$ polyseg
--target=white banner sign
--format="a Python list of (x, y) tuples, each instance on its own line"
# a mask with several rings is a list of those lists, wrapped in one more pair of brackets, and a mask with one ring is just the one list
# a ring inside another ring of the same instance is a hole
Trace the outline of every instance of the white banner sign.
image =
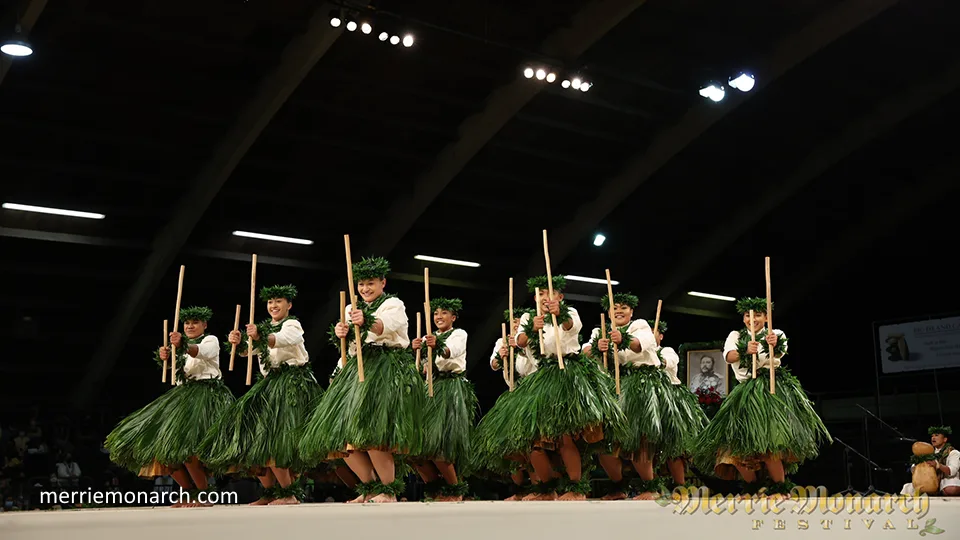
[(956, 367), (960, 367), (960, 316), (950, 318), (934, 319), (879, 326), (878, 330), (879, 348), (883, 373), (894, 373)]

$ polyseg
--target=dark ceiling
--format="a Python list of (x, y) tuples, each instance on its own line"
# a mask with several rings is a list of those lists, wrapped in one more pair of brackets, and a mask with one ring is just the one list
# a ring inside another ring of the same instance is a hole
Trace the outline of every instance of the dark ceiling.
[[(778, 325), (794, 337), (795, 373), (813, 378), (824, 355), (843, 354), (849, 381), (811, 380), (811, 390), (871, 389), (872, 355), (871, 321), (957, 310), (958, 286), (952, 268), (931, 256), (954, 251), (952, 215), (958, 188), (953, 128), (960, 119), (960, 47), (953, 36), (959, 8), (945, 1), (749, 1), (732, 6), (704, 0), (600, 1), (377, 1), (372, 35), (329, 27), (330, 3), (246, 0), (106, 2), (2, 0), (0, 32), (19, 19), (37, 53), (12, 62), (4, 56), (0, 80), (0, 201), (100, 212), (108, 217), (95, 221), (0, 210), (2, 321), (15, 330), (16, 351), (0, 361), (2, 395), (79, 403), (144, 402), (160, 387), (148, 351), (160, 344), (162, 321), (173, 317), (179, 265), (186, 265), (183, 303), (211, 305), (216, 315), (212, 329), (221, 338), (229, 330), (237, 303), (248, 317), (250, 253), (259, 254), (258, 284), (295, 282), (302, 293), (294, 308), (307, 327), (307, 346), (322, 379), (338, 357), (325, 335), (346, 285), (343, 234), (351, 234), (354, 257), (388, 255), (396, 272), (387, 287), (406, 301), (411, 323), (423, 297), (421, 254), (481, 262), (479, 269), (430, 264), (433, 296), (461, 296), (466, 306), (461, 323), (471, 333), (470, 365), (486, 403), (501, 390), (496, 375), (484, 367), (505, 307), (508, 276), (516, 277), (517, 303), (527, 300), (524, 283), (530, 272), (543, 272), (541, 230), (549, 229), (554, 272), (603, 278), (604, 269), (641, 298), (640, 316), (652, 317), (661, 298), (672, 344), (720, 339), (737, 324), (730, 303), (687, 296), (690, 289), (733, 296), (764, 294), (763, 257), (771, 256)], [(757, 75), (757, 89), (712, 104), (696, 93), (704, 80), (724, 80), (744, 68)], [(575, 283), (569, 291), (589, 327), (600, 313), (588, 303), (605, 292), (603, 286)], [(302, 246), (237, 238), (234, 229), (306, 238), (315, 244)], [(551, 65), (560, 75), (553, 84), (523, 78), (525, 65)], [(416, 35), (415, 47), (392, 46), (375, 38), (381, 30)], [(587, 93), (560, 88), (560, 79), (577, 74), (595, 84)], [(228, 375), (232, 387), (242, 392), (241, 371)], [(608, 238), (599, 249), (591, 244), (598, 230)]]

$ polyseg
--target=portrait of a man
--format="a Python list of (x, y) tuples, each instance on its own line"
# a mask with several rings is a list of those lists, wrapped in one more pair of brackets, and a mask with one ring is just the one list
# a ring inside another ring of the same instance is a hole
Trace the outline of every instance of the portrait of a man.
[(726, 363), (722, 360), (722, 350), (687, 351), (687, 385), (692, 392), (712, 390), (725, 397), (727, 394)]

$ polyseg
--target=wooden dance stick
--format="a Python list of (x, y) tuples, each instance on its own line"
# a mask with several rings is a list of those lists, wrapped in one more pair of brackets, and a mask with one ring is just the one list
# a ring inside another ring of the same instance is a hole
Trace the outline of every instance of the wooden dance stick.
[[(749, 310), (749, 328), (751, 337), (751, 341), (755, 341), (756, 339), (754, 328), (754, 310)], [(758, 353), (754, 353), (752, 356), (753, 364), (752, 374), (754, 379), (758, 376), (757, 375)]]
[[(164, 320), (163, 333), (163, 348), (167, 348), (169, 345), (169, 330), (168, 328), (169, 320)], [(166, 383), (167, 371), (167, 360), (163, 360), (162, 377), (162, 383)], [(168, 352), (168, 358), (169, 360), (169, 350)]]
[[(255, 324), (256, 281), (257, 254), (252, 254), (251, 267), (250, 300), (249, 324)], [(246, 385), (249, 386), (252, 384), (252, 375), (254, 352), (252, 337), (248, 336), (247, 343), (248, 358), (246, 376)]]
[[(181, 265), (180, 270), (174, 322), (173, 331), (177, 333), (179, 326), (179, 319), (182, 295), (183, 283), (185, 270), (185, 266)], [(171, 385), (176, 385), (176, 361), (175, 346), (171, 346), (171, 356), (170, 354), (171, 368), (170, 374), (171, 380)]]
[[(421, 369), (421, 356), (422, 346), (416, 350), (415, 364), (418, 374)], [(417, 314), (416, 325), (416, 337), (421, 338), (422, 333), (421, 324), (421, 314), (418, 310)]]
[[(230, 357), (229, 368), (230, 372), (234, 370), (236, 350), (236, 344), (232, 344)], [(239, 324), (241, 313), (241, 305), (237, 305), (235, 315), (235, 322), (233, 330), (235, 331), (239, 331)]]
[(659, 340), (657, 337), (659, 334), (659, 325), (660, 317), (662, 306), (662, 299), (658, 300), (658, 304), (656, 312), (655, 321), (653, 332), (655, 339), (659, 346)]
[[(346, 325), (346, 319), (345, 310), (346, 308), (346, 291), (340, 291), (340, 323)], [(347, 343), (346, 336), (340, 339), (341, 345), (341, 354), (340, 365), (341, 369), (345, 368), (347, 357)]]
[[(543, 230), (543, 244), (548, 283), (549, 297), (551, 301), (555, 301), (552, 279), (552, 275), (547, 236), (547, 230)], [(558, 365), (561, 370), (565, 369), (563, 358), (563, 353), (560, 340), (560, 328), (558, 324), (556, 315), (551, 313), (552, 323), (554, 327), (556, 351), (558, 359)]]
[[(349, 235), (344, 235), (344, 240), (346, 259), (348, 278), (348, 285), (351, 297), (351, 309), (358, 309), (356, 290), (354, 287), (352, 264), (352, 260)], [(358, 369), (358, 378), (359, 382), (365, 382), (362, 352), (361, 332), (359, 327), (355, 326), (355, 334)]]
[[(512, 392), (514, 388), (514, 374), (515, 366), (514, 349), (510, 345), (509, 340), (504, 343), (507, 345), (509, 352), (509, 375), (508, 386)], [(513, 300), (514, 294), (513, 279), (512, 276), (509, 280), (509, 304), (508, 302), (510, 331), (512, 336), (514, 325), (514, 305)]]
[[(615, 327), (614, 308), (614, 298), (612, 290), (612, 283), (609, 269), (606, 269), (605, 273), (607, 282), (609, 310), (609, 314), (612, 331)], [(615, 373), (616, 394), (620, 396), (620, 374), (619, 363), (618, 346), (614, 342), (613, 347), (613, 354)]]
[[(426, 375), (428, 386), (428, 394), (430, 397), (434, 397), (433, 383), (432, 371), (433, 373), (433, 355), (434, 353), (433, 348), (428, 346), (428, 352), (425, 365), (427, 366), (427, 375)], [(426, 333), (427, 337), (433, 335), (432, 332), (430, 319), (432, 318), (428, 315), (425, 315)], [(431, 313), (431, 309), (429, 301), (424, 303), (424, 310), (427, 314)]]
[[(507, 335), (507, 328), (506, 323), (502, 323), (501, 327), (502, 331), (502, 343), (509, 348), (509, 343)], [(507, 372), (507, 366), (503, 364), (503, 376), (504, 380), (511, 392), (513, 389), (510, 383), (509, 376)], [(505, 362), (505, 359), (501, 358), (501, 362)]]
[[(537, 310), (537, 317), (542, 316), (542, 307), (540, 301), (540, 289), (535, 287), (535, 303)], [(544, 339), (543, 329), (542, 328), (538, 331), (539, 335), (539, 347), (541, 356), (545, 356)]]
[[(607, 338), (605, 326), (606, 322), (606, 317), (602, 312), (600, 315), (601, 322), (600, 329), (600, 336), (602, 340)], [(607, 371), (608, 369), (608, 355), (605, 350), (602, 354), (604, 370)]]
[[(770, 257), (765, 257), (765, 264), (766, 289), (767, 297), (767, 321), (768, 335), (773, 335), (774, 331), (772, 320), (771, 280), (770, 263)], [(770, 393), (775, 395), (775, 379), (774, 356), (774, 347), (768, 347), (768, 354), (770, 365)]]

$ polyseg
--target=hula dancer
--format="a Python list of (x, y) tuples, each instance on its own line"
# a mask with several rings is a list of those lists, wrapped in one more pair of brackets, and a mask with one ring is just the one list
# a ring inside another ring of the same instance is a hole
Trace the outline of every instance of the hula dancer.
[[(785, 476), (805, 460), (815, 458), (823, 441), (833, 442), (829, 434), (798, 381), (780, 362), (787, 352), (787, 336), (779, 329), (769, 333), (765, 327), (767, 303), (765, 298), (741, 298), (735, 306), (743, 316), (744, 328), (730, 332), (724, 346), (724, 357), (731, 366), (739, 383), (725, 400), (698, 440), (695, 459), (704, 470), (713, 469), (718, 476), (730, 479), (738, 472), (747, 484), (756, 484), (758, 470), (765, 467), (772, 485), (767, 488), (767, 494), (784, 495), (790, 492)], [(770, 394), (769, 373), (771, 362), (775, 370), (775, 394)], [(757, 363), (756, 378), (752, 378), (754, 355)], [(751, 340), (751, 329), (755, 334), (755, 340)]]
[[(667, 322), (661, 319), (658, 324), (656, 338), (658, 355), (665, 365), (664, 370), (671, 382), (672, 402), (675, 406), (664, 408), (663, 415), (676, 415), (676, 420), (668, 423), (672, 425), (685, 425), (676, 444), (663, 448), (662, 456), (675, 485), (681, 486), (686, 484), (686, 461), (693, 451), (698, 438), (709, 421), (699, 404), (697, 397), (678, 379), (679, 356), (673, 348), (661, 346), (664, 333), (667, 329)], [(658, 321), (648, 320), (648, 324), (653, 327)]]
[[(104, 445), (110, 452), (110, 460), (146, 478), (172, 475), (181, 488), (192, 493), (209, 490), (207, 479), (209, 471), (198, 457), (204, 437), (215, 419), (234, 402), (234, 397), (222, 381), (219, 360), (220, 345), (216, 337), (205, 333), (213, 312), (207, 307), (190, 307), (180, 311), (180, 318), (183, 322), (183, 335), (176, 329), (170, 333), (170, 341), (176, 348), (176, 386), (149, 404), (122, 420), (107, 437)], [(169, 347), (162, 347), (155, 358), (160, 366), (170, 357)], [(191, 502), (172, 506), (202, 506), (198, 503)]]
[[(249, 471), (257, 476), (264, 488), (263, 496), (252, 505), (276, 505), (299, 504), (303, 492), (294, 476), (307, 470), (298, 450), (297, 441), (310, 407), (322, 394), (322, 389), (314, 377), (305, 345), (304, 333), (301, 323), (289, 314), (298, 290), (292, 285), (266, 287), (260, 290), (260, 298), (265, 302), (271, 318), (256, 325), (247, 325), (245, 332), (253, 341), (254, 353), (259, 358), (260, 378), (219, 420), (208, 437), (204, 452), (212, 462)], [(231, 331), (227, 346), (236, 345), (238, 354), (247, 357), (246, 342), (239, 331)]]
[[(517, 346), (515, 337), (519, 327), (522, 316), (530, 313), (530, 310), (523, 308), (514, 308), (514, 312), (513, 325), (508, 334), (509, 345), (514, 348), (514, 366), (516, 370), (516, 378), (519, 379), (537, 370), (535, 362), (531, 362), (524, 354), (524, 349)], [(505, 369), (509, 361), (509, 355), (510, 351), (507, 343), (504, 343), (502, 337), (496, 340), (490, 359), (490, 366), (492, 370), (497, 371)], [(509, 324), (510, 318), (509, 310), (504, 310), (504, 321)]]
[[(613, 500), (626, 498), (621, 458), (629, 459), (640, 478), (637, 487), (637, 500), (653, 500), (665, 489), (662, 480), (654, 475), (654, 459), (662, 448), (671, 444), (679, 437), (682, 426), (674, 425), (677, 419), (667, 416), (671, 399), (670, 381), (661, 368), (661, 362), (656, 353), (656, 343), (649, 324), (643, 319), (633, 320), (633, 312), (638, 302), (637, 296), (627, 293), (616, 293), (613, 300), (614, 326), (608, 320), (607, 339), (602, 339), (599, 327), (592, 331), (590, 344), (584, 347), (584, 352), (598, 358), (604, 353), (611, 354), (610, 342), (616, 345), (621, 366), (621, 392), (618, 402), (627, 422), (623, 439), (610, 441), (607, 447), (608, 453), (599, 456), (599, 461), (614, 485), (613, 491), (603, 498)], [(609, 311), (609, 298), (606, 294), (601, 300), (604, 311)]]
[[(458, 481), (456, 464), (466, 463), (469, 458), (472, 433), (479, 406), (472, 384), (465, 378), (467, 343), (467, 332), (452, 327), (463, 307), (460, 299), (434, 298), (430, 301), (437, 333), (414, 339), (412, 345), (414, 352), (425, 344), (433, 349), (436, 380), (434, 384), (434, 398), (428, 398), (423, 418), (424, 437), (422, 449), (415, 462), (415, 467), (427, 486), (427, 492), (439, 501), (462, 501), (468, 490), (467, 481)], [(424, 373), (430, 367), (429, 359), (424, 355)]]
[[(312, 464), (341, 457), (360, 480), (356, 488), (359, 496), (351, 502), (395, 502), (405, 488), (403, 480), (396, 478), (396, 457), (403, 455), (420, 455), (423, 437), (421, 419), (426, 397), (409, 345), (408, 320), (403, 302), (395, 296), (383, 292), (391, 265), (384, 258), (365, 258), (351, 266), (360, 297), (357, 306), (347, 305), (349, 323), (336, 323), (332, 328), (332, 342), (339, 350), (341, 338), (348, 338), (347, 364), (335, 378), (309, 420), (300, 443), (301, 450)], [(360, 328), (365, 381), (359, 382), (354, 327)]]

